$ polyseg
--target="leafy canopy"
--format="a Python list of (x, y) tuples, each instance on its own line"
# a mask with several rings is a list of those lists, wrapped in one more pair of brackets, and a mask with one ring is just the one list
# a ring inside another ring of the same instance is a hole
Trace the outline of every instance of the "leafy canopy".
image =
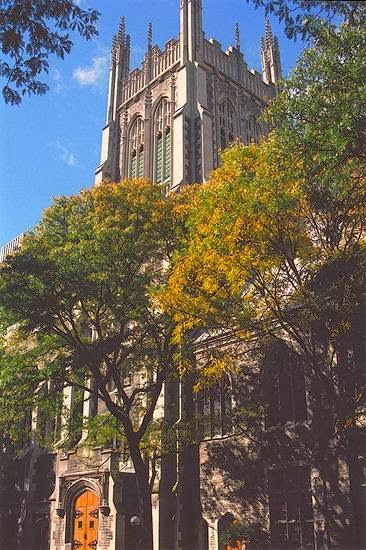
[(95, 24), (99, 15), (97, 11), (91, 9), (83, 10), (76, 0), (0, 0), (0, 44), (1, 48), (0, 73), (6, 82), (2, 91), (5, 102), (14, 105), (20, 104), (25, 94), (31, 94), (41, 95), (47, 92), (49, 88), (47, 84), (39, 80), (41, 73), (48, 72), (49, 68), (48, 57), (53, 54), (62, 59), (70, 52), (73, 44), (69, 32), (76, 32), (82, 37), (88, 40), (98, 34)]
[[(356, 291), (359, 300), (364, 300), (362, 270), (365, 251), (365, 65), (365, 28), (344, 24), (335, 32), (326, 27), (320, 32), (318, 42), (303, 55), (282, 91), (269, 107), (267, 116), (274, 128), (270, 137), (259, 145), (244, 146), (236, 143), (222, 154), (221, 166), (214, 171), (209, 182), (198, 189), (188, 214), (188, 234), (182, 251), (176, 254), (168, 288), (161, 296), (166, 308), (174, 314), (178, 327), (175, 334), (178, 341), (193, 327), (232, 329), (238, 336), (247, 339), (256, 335), (278, 337), (280, 328), (301, 352), (310, 360), (313, 348), (308, 327), (327, 311), (326, 304), (338, 309), (338, 329), (332, 324), (335, 347), (343, 329), (350, 328), (349, 314)], [(335, 279), (327, 286), (324, 276), (333, 272), (331, 265), (343, 265), (346, 273), (353, 264), (355, 285), (344, 294)]]
[[(88, 377), (93, 377), (95, 384), (92, 394), (105, 401), (111, 413), (127, 422), (123, 428), (132, 432), (135, 428), (140, 441), (146, 431), (148, 420), (140, 425), (141, 397), (145, 396), (145, 411), (150, 419), (162, 384), (172, 367), (174, 350), (170, 343), (172, 324), (170, 318), (156, 309), (151, 292), (163, 284), (166, 274), (161, 265), (171, 257), (175, 241), (178, 222), (172, 203), (177, 197), (167, 200), (162, 197), (161, 188), (144, 181), (127, 180), (119, 184), (104, 184), (70, 198), (60, 197), (45, 213), (34, 233), (25, 237), (21, 250), (1, 267), (0, 295), (3, 306), (22, 335), (33, 340), (28, 349), (21, 351), (24, 360), (17, 365), (21, 382), (25, 384), (27, 368), (34, 374), (31, 383), (35, 389), (42, 380), (52, 380), (60, 388), (68, 385), (83, 388)], [(144, 377), (145, 383), (133, 396), (127, 395), (122, 380), (131, 374)], [(47, 341), (47, 355), (42, 370), (39, 363), (29, 362), (30, 357), (40, 357), (40, 343)], [(108, 394), (112, 384), (122, 399), (118, 406)], [(1, 373), (3, 384), (9, 370), (3, 366)], [(25, 358), (30, 367), (22, 368)]]
[(257, 7), (264, 7), (267, 15), (272, 14), (278, 17), (279, 21), (284, 23), (285, 34), (290, 39), (296, 39), (299, 37), (304, 40), (316, 38), (321, 27), (336, 28), (340, 21), (346, 20), (353, 25), (360, 25), (365, 22), (366, 11), (365, 6), (363, 1), (325, 0), (246, 0), (253, 3)]

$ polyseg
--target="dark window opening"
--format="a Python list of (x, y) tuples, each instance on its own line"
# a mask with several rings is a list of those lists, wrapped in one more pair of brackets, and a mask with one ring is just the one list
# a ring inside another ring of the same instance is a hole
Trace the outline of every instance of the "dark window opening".
[(295, 467), (269, 471), (268, 479), (269, 485), (269, 499), (271, 534), (271, 542), (273, 548), (298, 550), (307, 550), (314, 549), (314, 523), (310, 485), (310, 473), (308, 467)]
[(232, 432), (232, 392), (229, 378), (225, 377), (220, 382), (213, 386), (206, 388), (198, 393), (196, 397), (196, 409), (197, 431), (200, 437), (204, 439), (208, 439), (212, 437), (220, 437)]
[(266, 406), (266, 427), (268, 428), (277, 424), (282, 424), (288, 422), (297, 422), (306, 420), (307, 416), (307, 409), (304, 371), (303, 366), (295, 354), (283, 345), (272, 349), (267, 358), (264, 373), (264, 398)]

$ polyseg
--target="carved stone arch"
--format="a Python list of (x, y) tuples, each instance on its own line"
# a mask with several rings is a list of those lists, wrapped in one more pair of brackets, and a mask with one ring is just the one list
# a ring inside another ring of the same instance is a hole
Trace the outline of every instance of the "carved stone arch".
[(235, 122), (237, 126), (239, 109), (238, 107), (233, 100), (234, 99), (227, 96), (229, 95), (225, 94), (222, 94), (222, 92), (219, 96), (219, 102), (218, 100), (219, 105), (222, 103), (226, 102), (230, 107), (232, 109), (233, 113), (235, 116)]
[(135, 113), (128, 124), (127, 131), (127, 175), (131, 177), (143, 177), (145, 136), (145, 121), (142, 113)]
[(93, 479), (84, 478), (80, 478), (70, 485), (66, 491), (64, 499), (64, 508), (66, 517), (65, 534), (65, 542), (70, 543), (72, 539), (73, 523), (73, 512), (76, 500), (85, 491), (89, 490), (98, 496), (99, 508), (103, 500), (103, 487), (98, 482)]
[(166, 94), (161, 94), (154, 103), (152, 111), (152, 137), (151, 141), (152, 145), (153, 171), (153, 181), (164, 184), (170, 181), (171, 177), (172, 155), (172, 106), (172, 102)]
[(253, 142), (258, 144), (260, 140), (263, 136), (263, 132), (261, 128), (255, 115), (254, 114), (250, 114), (247, 119), (246, 126), (247, 132), (247, 142), (248, 144)]
[(218, 106), (218, 114), (219, 136), (219, 146), (221, 150), (227, 148), (234, 140), (238, 135), (239, 122), (238, 119), (238, 114), (233, 103), (227, 96), (228, 95), (224, 95), (219, 99)]
[(228, 532), (233, 523), (235, 519), (234, 515), (230, 512), (227, 512), (218, 519), (217, 524), (218, 537), (219, 547), (218, 545), (219, 550), (226, 550), (231, 547), (224, 541), (223, 537), (224, 533)]
[(171, 103), (169, 96), (168, 97), (167, 93), (162, 93), (158, 95), (158, 96), (155, 100), (152, 105), (152, 109), (151, 111), (152, 115), (152, 119), (154, 120), (156, 116), (157, 111), (161, 103), (165, 100), (170, 103)]
[(128, 120), (127, 127), (127, 133), (129, 134), (133, 126), (138, 118), (140, 118), (144, 119), (143, 113), (139, 112), (137, 112), (133, 114), (130, 120)]

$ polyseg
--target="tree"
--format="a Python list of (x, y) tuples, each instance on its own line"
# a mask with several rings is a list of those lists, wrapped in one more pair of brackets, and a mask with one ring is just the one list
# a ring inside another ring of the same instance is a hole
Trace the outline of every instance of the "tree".
[(273, 14), (284, 24), (285, 34), (290, 39), (295, 39), (299, 37), (304, 40), (310, 40), (316, 38), (320, 27), (324, 25), (331, 28), (335, 28), (341, 19), (347, 21), (351, 24), (362, 24), (365, 20), (366, 12), (364, 2), (355, 0), (347, 1), (309, 0), (247, 0), (247, 2), (252, 2), (256, 8), (261, 7), (265, 8), (266, 15)]
[(95, 24), (99, 15), (97, 11), (91, 9), (85, 10), (80, 7), (76, 0), (53, 0), (49, 1), (41, 0), (32, 1), (28, 0), (0, 0), (0, 40), (2, 56), (0, 60), (0, 74), (5, 79), (6, 83), (2, 91), (5, 102), (14, 105), (20, 104), (25, 94), (34, 94), (41, 95), (47, 92), (49, 88), (47, 84), (37, 79), (41, 73), (48, 72), (49, 68), (48, 56), (53, 54), (62, 59), (70, 52), (73, 44), (70, 38), (69, 31), (76, 31), (84, 38), (88, 40), (98, 34)]
[[(151, 492), (155, 472), (149, 479), (149, 457), (154, 459), (161, 439), (161, 421), (156, 413), (158, 401), (165, 382), (177, 374), (177, 347), (171, 343), (172, 319), (154, 306), (153, 292), (162, 285), (168, 273), (165, 263), (170, 260), (175, 245), (178, 223), (174, 203), (180, 200), (178, 194), (165, 200), (160, 187), (144, 181), (127, 180), (117, 184), (104, 184), (70, 198), (61, 197), (46, 211), (36, 230), (25, 238), (21, 250), (1, 267), (0, 284), (1, 301), (7, 313), (12, 315), (12, 328), (5, 338), (6, 361), (2, 361), (0, 371), (1, 399), (7, 401), (0, 418), (2, 428), (10, 435), (19, 425), (19, 392), (26, 396), (23, 407), (46, 411), (49, 417), (56, 416), (56, 407), (64, 388), (73, 387), (88, 399), (93, 397), (105, 403), (111, 422), (106, 415), (95, 418), (89, 427), (100, 435), (103, 430), (108, 438), (114, 430), (128, 451), (135, 469), (144, 535), (143, 548), (152, 548), (152, 525)], [(70, 429), (71, 444), (75, 444), (74, 423), (68, 422)], [(135, 382), (127, 388), (125, 382), (131, 376)], [(48, 393), (41, 391), (47, 382)]]
[[(178, 323), (174, 334), (177, 341), (194, 328), (232, 334), (244, 343), (255, 340), (265, 346), (268, 340), (281, 341), (292, 348), (302, 361), (312, 385), (311, 410), (308, 439), (311, 444), (311, 459), (323, 469), (324, 477), (329, 476), (324, 467), (334, 449), (345, 454), (353, 483), (355, 511), (361, 507), (356, 497), (358, 457), (365, 453), (364, 428), (366, 393), (364, 370), (366, 294), (365, 266), (366, 248), (365, 83), (365, 28), (344, 24), (336, 31), (326, 28), (321, 30), (315, 46), (306, 52), (279, 96), (270, 106), (267, 115), (274, 128), (270, 136), (259, 145), (234, 145), (222, 154), (221, 166), (213, 172), (211, 179), (199, 189), (188, 214), (188, 232), (182, 251), (176, 255), (167, 290), (162, 293), (162, 302)], [(362, 519), (358, 518), (357, 530), (360, 544)], [(226, 369), (224, 360), (219, 367)]]

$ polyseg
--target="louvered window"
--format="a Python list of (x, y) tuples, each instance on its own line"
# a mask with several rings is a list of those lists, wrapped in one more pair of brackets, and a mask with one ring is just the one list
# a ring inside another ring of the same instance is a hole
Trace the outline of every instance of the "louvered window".
[(143, 148), (139, 151), (138, 155), (137, 168), (137, 176), (138, 178), (142, 178), (143, 176), (143, 169), (144, 165), (143, 160)]
[(164, 151), (164, 160), (165, 158), (164, 167), (164, 181), (168, 181), (170, 179), (171, 165), (171, 138), (170, 129), (169, 126), (166, 130), (165, 134)]
[(135, 178), (136, 176), (136, 154), (131, 158), (130, 163), (130, 177)]
[(157, 135), (156, 148), (156, 181), (158, 182), (162, 182), (162, 171), (163, 157), (162, 152), (163, 154), (163, 139), (161, 135)]
[(154, 145), (155, 149), (154, 156), (155, 154), (154, 182), (169, 184), (171, 177), (171, 128), (170, 105), (169, 101), (167, 99), (163, 99), (156, 110), (154, 121), (154, 131), (155, 141)]
[(142, 117), (138, 117), (134, 122), (130, 130), (129, 137), (129, 147), (128, 151), (129, 159), (129, 176), (133, 178), (139, 178), (143, 177), (144, 169), (144, 122)]

